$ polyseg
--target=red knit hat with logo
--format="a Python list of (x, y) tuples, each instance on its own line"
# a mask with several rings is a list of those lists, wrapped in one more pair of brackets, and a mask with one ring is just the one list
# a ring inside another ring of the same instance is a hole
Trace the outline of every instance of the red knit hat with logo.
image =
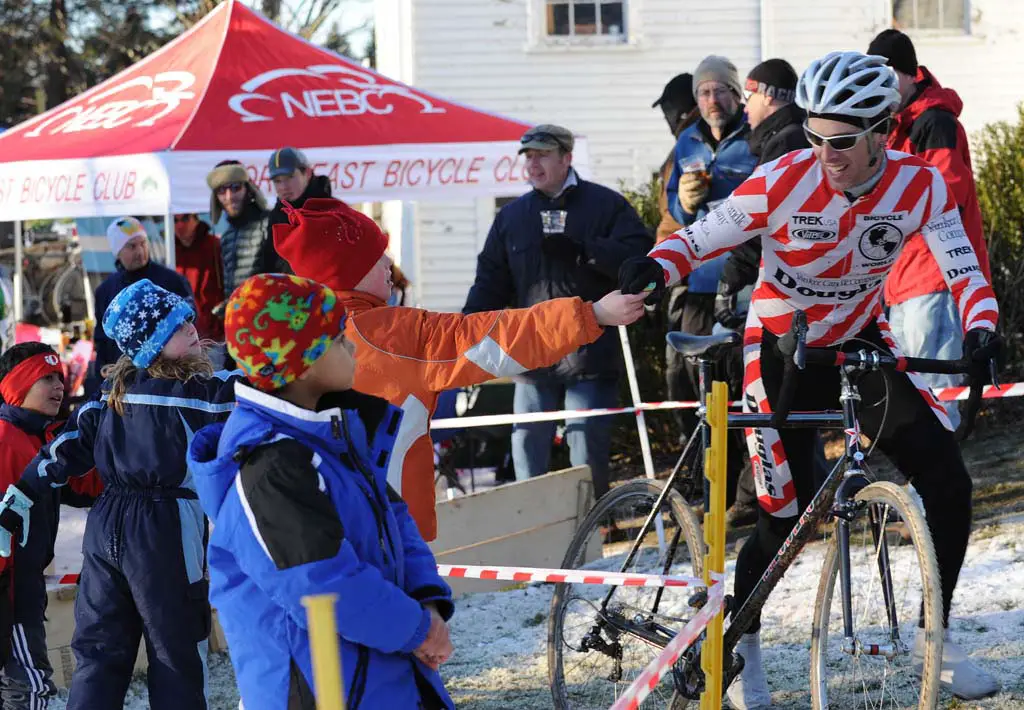
[(274, 245), (277, 251), (288, 263), (297, 275), (317, 281), (336, 291), (353, 290), (370, 271), (387, 249), (388, 238), (370, 217), (333, 198), (309, 198), (301, 208), (293, 208), (285, 202), (285, 212), (289, 219), (289, 224), (278, 224), (273, 227)]

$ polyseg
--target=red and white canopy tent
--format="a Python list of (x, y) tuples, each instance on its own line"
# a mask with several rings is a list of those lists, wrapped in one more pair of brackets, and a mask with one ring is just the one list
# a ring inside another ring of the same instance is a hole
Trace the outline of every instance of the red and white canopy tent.
[[(517, 154), (518, 140), (528, 124), (449, 101), (390, 79), (284, 31), (237, 0), (227, 0), (187, 32), (153, 54), (83, 94), (0, 135), (0, 219), (5, 221), (86, 216), (165, 215), (168, 260), (174, 260), (172, 214), (207, 210), (210, 196), (204, 177), (217, 162), (230, 158), (242, 161), (261, 191), (272, 193), (266, 163), (272, 151), (287, 144), (303, 149), (317, 170), (331, 179), (335, 195), (349, 201), (460, 199), (514, 193), (524, 188), (523, 164)], [(576, 148), (576, 163), (586, 162), (585, 143)]]

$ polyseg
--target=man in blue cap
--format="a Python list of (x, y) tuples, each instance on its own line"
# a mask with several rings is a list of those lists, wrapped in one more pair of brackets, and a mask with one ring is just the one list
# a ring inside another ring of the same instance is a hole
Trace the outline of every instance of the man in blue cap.
[(267, 225), (267, 237), (260, 260), (260, 272), (292, 273), (287, 263), (276, 254), (273, 245), (273, 225), (278, 224), (288, 224), (288, 218), (284, 211), (285, 201), (294, 208), (301, 208), (310, 197), (332, 197), (329, 177), (314, 175), (312, 165), (302, 151), (293, 147), (283, 147), (273, 152), (268, 161), (269, 175), (278, 198), (271, 212)]

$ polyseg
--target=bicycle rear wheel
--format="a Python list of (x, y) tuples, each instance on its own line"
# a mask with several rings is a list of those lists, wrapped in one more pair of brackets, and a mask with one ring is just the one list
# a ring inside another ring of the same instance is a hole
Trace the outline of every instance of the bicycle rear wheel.
[[(548, 631), (548, 661), (554, 704), (558, 710), (606, 710), (656, 656), (672, 636), (679, 631), (691, 615), (688, 590), (635, 587), (615, 587), (602, 613), (602, 604), (609, 593), (609, 587), (566, 583), (555, 585)], [(617, 487), (600, 499), (575, 534), (563, 562), (563, 568), (662, 574), (668, 569), (672, 573), (698, 576), (702, 571), (703, 547), (700, 524), (677, 490), (670, 490), (658, 513), (664, 530), (664, 550), (660, 546), (653, 523), (632, 561), (623, 569), (629, 551), (663, 490), (662, 481), (637, 480)], [(686, 701), (677, 702), (670, 674), (651, 694), (641, 708), (682, 708)]]
[[(920, 505), (907, 490), (891, 482), (876, 482), (865, 487), (855, 497), (865, 508), (850, 524), (851, 587), (854, 639), (844, 639), (841, 592), (838, 585), (841, 560), (837, 538), (833, 538), (826, 555), (815, 607), (811, 649), (811, 692), (813, 709), (840, 708), (934, 708), (937, 701), (942, 651), (942, 609), (940, 579), (931, 537)], [(890, 532), (895, 521), (903, 524), (910, 543), (893, 547)], [(915, 663), (912, 656), (916, 635), (924, 633), (923, 656)]]

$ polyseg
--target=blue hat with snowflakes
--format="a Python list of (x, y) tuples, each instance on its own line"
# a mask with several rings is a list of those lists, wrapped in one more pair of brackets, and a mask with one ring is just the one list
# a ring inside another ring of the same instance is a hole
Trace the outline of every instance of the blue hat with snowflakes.
[(103, 318), (103, 328), (106, 335), (115, 341), (121, 352), (130, 357), (135, 367), (144, 368), (150, 365), (178, 329), (185, 323), (194, 320), (196, 313), (191, 303), (177, 295), (158, 286), (148, 279), (142, 279), (122, 290), (106, 309)]

